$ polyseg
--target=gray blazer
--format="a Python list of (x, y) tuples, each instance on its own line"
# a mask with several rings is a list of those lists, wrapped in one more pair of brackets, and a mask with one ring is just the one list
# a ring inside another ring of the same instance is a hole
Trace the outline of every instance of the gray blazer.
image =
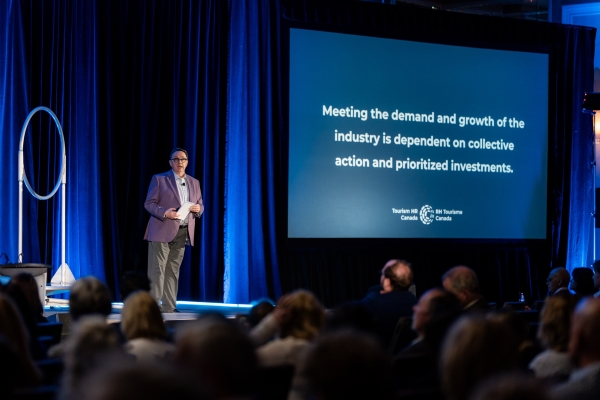
[[(174, 220), (163, 217), (170, 208), (178, 208), (182, 205), (180, 200), (175, 178), (172, 170), (161, 174), (153, 175), (144, 205), (145, 209), (151, 214), (146, 230), (144, 240), (159, 242), (170, 242), (174, 240), (179, 228), (179, 220)], [(200, 217), (204, 209), (199, 181), (191, 176), (186, 174), (186, 184), (189, 185), (189, 202), (200, 204), (200, 212), (190, 214), (188, 226), (188, 232), (191, 246), (194, 242), (194, 235), (195, 219)]]

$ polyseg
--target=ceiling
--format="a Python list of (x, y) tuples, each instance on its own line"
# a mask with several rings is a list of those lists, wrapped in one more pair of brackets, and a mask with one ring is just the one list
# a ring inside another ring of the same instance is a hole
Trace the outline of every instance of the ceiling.
[(548, 0), (401, 0), (361, 0), (372, 2), (392, 4), (399, 4), (403, 3), (424, 6), (447, 11), (496, 16), (523, 19), (543, 21), (548, 21)]

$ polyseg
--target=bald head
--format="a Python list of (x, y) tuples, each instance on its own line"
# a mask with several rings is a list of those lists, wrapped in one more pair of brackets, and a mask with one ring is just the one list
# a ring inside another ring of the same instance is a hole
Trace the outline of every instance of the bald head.
[(566, 268), (562, 267), (558, 267), (550, 271), (547, 281), (548, 291), (549, 295), (555, 294), (558, 289), (563, 288), (567, 289), (570, 279), (570, 275)]
[(471, 269), (465, 266), (458, 266), (451, 269), (444, 274), (442, 278), (442, 283), (444, 288), (455, 295), (459, 300), (463, 307), (480, 297), (478, 279), (476, 273)]
[(400, 291), (407, 291), (413, 282), (413, 274), (411, 264), (404, 260), (393, 259), (388, 261), (384, 266), (381, 272), (381, 281), (382, 293), (387, 293), (395, 290)]
[(593, 363), (600, 361), (600, 298), (584, 298), (578, 305), (573, 316), (571, 327), (571, 335), (569, 345), (569, 354), (574, 363), (580, 367), (584, 367)]

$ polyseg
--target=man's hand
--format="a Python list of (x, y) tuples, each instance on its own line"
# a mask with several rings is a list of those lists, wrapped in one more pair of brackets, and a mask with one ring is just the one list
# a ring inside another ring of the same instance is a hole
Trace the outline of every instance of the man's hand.
[(190, 207), (190, 211), (194, 213), (198, 213), (200, 210), (200, 205), (198, 204), (194, 204), (194, 205)]
[(165, 216), (166, 218), (176, 220), (174, 219), (178, 219), (179, 215), (179, 214), (175, 208), (170, 208), (170, 209), (166, 211)]

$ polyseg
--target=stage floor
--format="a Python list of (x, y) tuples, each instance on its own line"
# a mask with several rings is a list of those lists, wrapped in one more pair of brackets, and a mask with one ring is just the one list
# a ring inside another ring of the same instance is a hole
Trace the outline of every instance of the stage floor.
[[(200, 315), (211, 313), (216, 313), (221, 314), (228, 318), (234, 318), (239, 315), (247, 315), (252, 307), (250, 304), (238, 304), (216, 303), (185, 301), (177, 301), (177, 308), (180, 313), (162, 313), (164, 321), (192, 320), (195, 319)], [(69, 311), (68, 300), (48, 298), (44, 311), (44, 315), (52, 320), (59, 319), (60, 314), (68, 314)], [(111, 323), (121, 322), (121, 310), (124, 304), (123, 303), (112, 303), (112, 312), (107, 319)]]

